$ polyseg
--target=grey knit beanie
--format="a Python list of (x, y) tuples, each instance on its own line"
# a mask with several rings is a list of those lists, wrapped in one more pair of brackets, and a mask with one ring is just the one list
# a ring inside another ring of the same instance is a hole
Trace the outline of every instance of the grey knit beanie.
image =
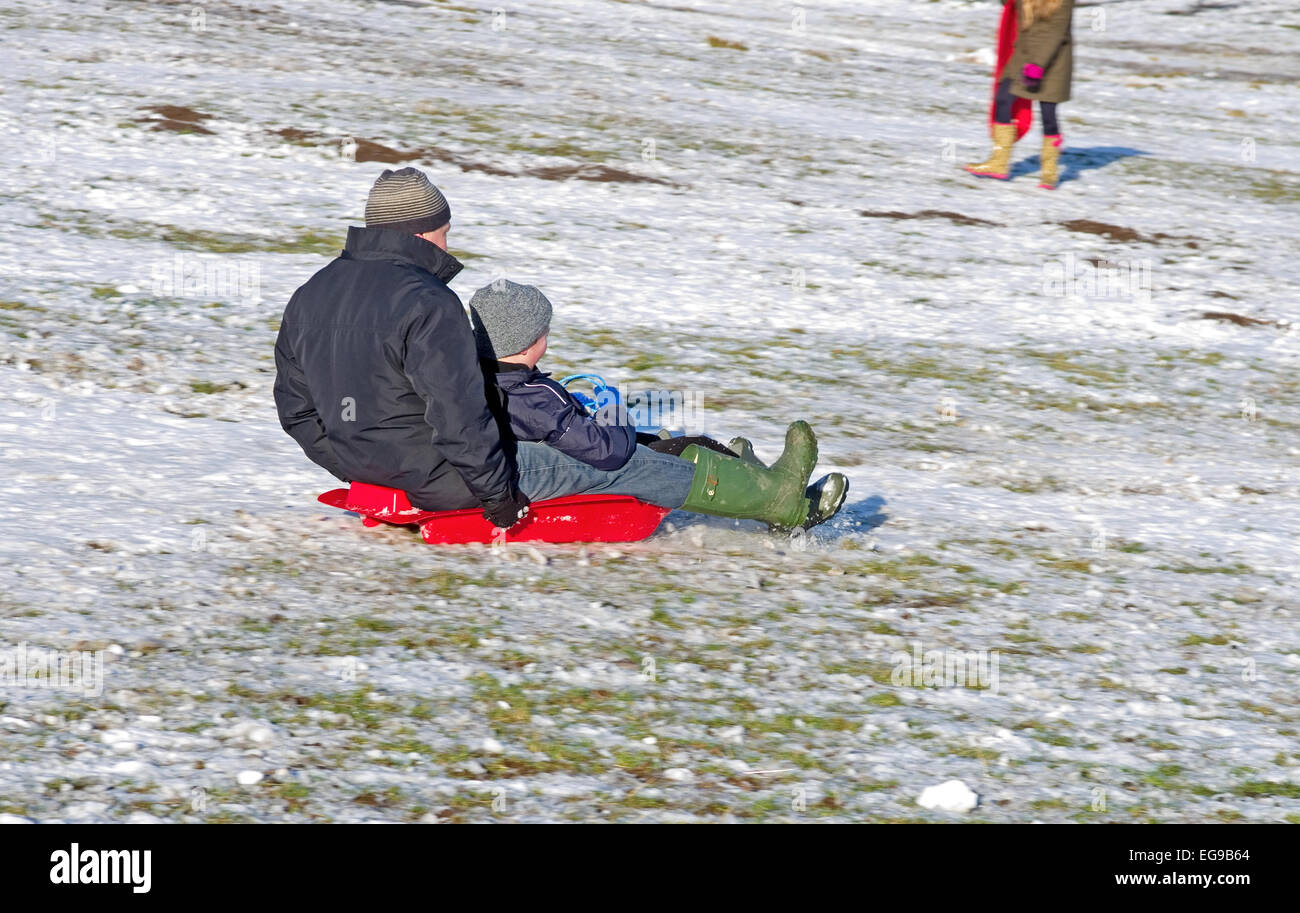
[(390, 229), (416, 234), (434, 231), (450, 222), (450, 204), (422, 171), (412, 167), (406, 167), (396, 171), (385, 170), (376, 181), (369, 194), (365, 210), (366, 227)]
[(518, 354), (538, 340), (549, 328), (552, 315), (552, 304), (536, 287), (519, 284), (503, 278), (475, 291), (469, 302), (472, 323), (480, 357), (492, 359)]

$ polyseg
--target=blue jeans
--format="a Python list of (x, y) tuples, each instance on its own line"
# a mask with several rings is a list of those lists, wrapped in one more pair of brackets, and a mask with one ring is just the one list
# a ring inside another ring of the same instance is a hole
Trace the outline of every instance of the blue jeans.
[(677, 508), (683, 504), (689, 492), (695, 469), (695, 464), (678, 457), (653, 451), (643, 445), (638, 445), (633, 455), (621, 469), (610, 471), (599, 470), (544, 444), (532, 442), (519, 442), (516, 456), (520, 489), (532, 502), (576, 494), (625, 494), (662, 507)]

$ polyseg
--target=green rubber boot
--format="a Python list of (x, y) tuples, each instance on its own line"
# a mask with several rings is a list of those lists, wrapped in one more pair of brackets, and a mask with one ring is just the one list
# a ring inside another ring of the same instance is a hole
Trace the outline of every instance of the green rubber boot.
[[(843, 504), (849, 489), (849, 480), (842, 473), (830, 473), (808, 486), (805, 491), (805, 496), (810, 500), (810, 510), (802, 525), (804, 529), (809, 529), (830, 519), (839, 511)], [(737, 454), (739, 459), (759, 467), (766, 468), (754, 451), (751, 441), (741, 435), (732, 439), (728, 444), (728, 448)]]
[(792, 529), (802, 526), (808, 517), (811, 505), (805, 491), (809, 477), (817, 459), (817, 442), (812, 430), (804, 421), (791, 423), (787, 430), (785, 451), (770, 469), (693, 445), (683, 450), (682, 458), (694, 463), (696, 468), (690, 491), (681, 509), (701, 513), (735, 518), (760, 520), (778, 529)]
[(803, 529), (809, 529), (827, 521), (839, 511), (843, 504), (849, 489), (849, 481), (842, 473), (834, 472), (826, 475), (808, 487), (805, 493), (810, 501), (810, 511), (803, 525)]
[(751, 441), (744, 437), (735, 437), (727, 445), (730, 450), (737, 454), (738, 458), (753, 465), (768, 468), (757, 457), (754, 451), (753, 446)]

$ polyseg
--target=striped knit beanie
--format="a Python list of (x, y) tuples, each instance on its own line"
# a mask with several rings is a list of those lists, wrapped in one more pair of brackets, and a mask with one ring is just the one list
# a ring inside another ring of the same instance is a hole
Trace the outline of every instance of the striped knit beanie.
[(417, 234), (434, 231), (450, 223), (450, 204), (422, 171), (412, 167), (406, 167), (396, 171), (386, 169), (376, 181), (370, 192), (365, 209), (366, 227), (388, 229)]

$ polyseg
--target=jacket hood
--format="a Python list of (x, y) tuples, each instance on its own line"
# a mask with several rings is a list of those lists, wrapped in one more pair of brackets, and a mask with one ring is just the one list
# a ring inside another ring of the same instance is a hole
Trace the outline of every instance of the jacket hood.
[(389, 229), (350, 226), (348, 232), (346, 243), (341, 256), (348, 259), (369, 260), (391, 260), (411, 264), (432, 274), (447, 284), (463, 269), (463, 265), (454, 257), (432, 243), (414, 235)]
[(487, 359), (486, 362), (492, 373), (522, 372), (528, 375), (539, 375), (549, 377), (549, 373), (543, 374), (535, 367), (531, 367), (521, 363), (499, 361), (492, 359)]
[(535, 367), (531, 368), (522, 364), (492, 361), (485, 362), (494, 378), (497, 386), (506, 391), (514, 391), (526, 384), (534, 384), (540, 381), (549, 380), (551, 376), (549, 372), (543, 372)]

